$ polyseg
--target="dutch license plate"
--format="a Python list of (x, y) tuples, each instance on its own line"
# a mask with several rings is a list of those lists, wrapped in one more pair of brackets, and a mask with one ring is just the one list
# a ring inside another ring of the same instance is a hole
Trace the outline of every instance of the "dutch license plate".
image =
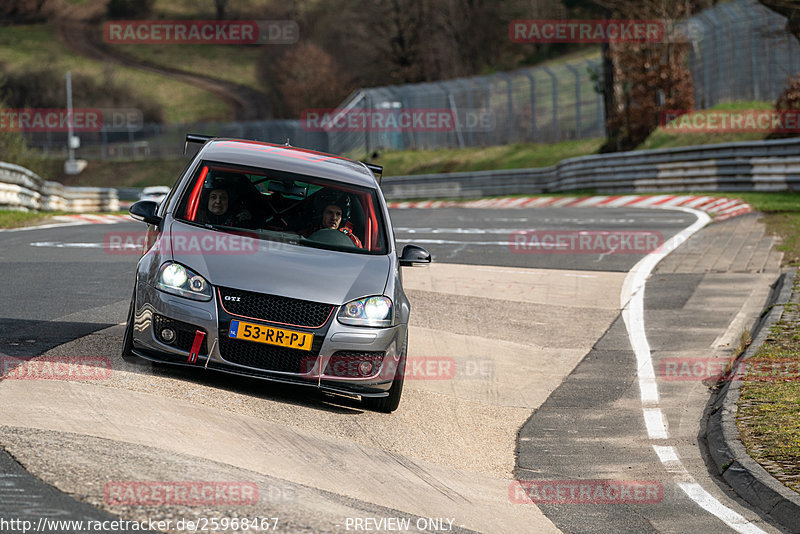
[(308, 333), (276, 328), (235, 320), (231, 322), (228, 336), (232, 338), (245, 340), (281, 346), (302, 350), (311, 350), (313, 339), (313, 334)]

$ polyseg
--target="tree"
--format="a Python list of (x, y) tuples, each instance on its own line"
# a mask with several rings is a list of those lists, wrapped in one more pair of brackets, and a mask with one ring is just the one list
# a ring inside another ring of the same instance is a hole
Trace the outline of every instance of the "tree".
[(761, 4), (787, 18), (787, 23), (786, 30), (792, 34), (797, 38), (800, 39), (800, 7), (796, 0), (760, 0)]
[(277, 84), (284, 102), (292, 115), (299, 116), (303, 110), (311, 108), (333, 108), (343, 100), (351, 90), (349, 83), (331, 56), (315, 44), (304, 42), (287, 52), (277, 65)]
[[(667, 110), (688, 110), (694, 107), (694, 92), (691, 74), (687, 66), (688, 44), (665, 21), (665, 38), (663, 42), (628, 43), (622, 42), (610, 42), (604, 52), (604, 87), (608, 141), (601, 151), (631, 150), (644, 141), (650, 133), (658, 127), (661, 113)], [(672, 21), (684, 19), (693, 13), (698, 6), (687, 0), (591, 0), (604, 11), (607, 18)], [(609, 80), (607, 69), (612, 71), (613, 82)]]
[(47, 11), (52, 8), (53, 2), (46, 0), (4, 0), (0, 5), (0, 17), (6, 21), (21, 22), (32, 22), (45, 19), (47, 15)]
[(216, 11), (216, 20), (223, 20), (225, 17), (225, 13), (227, 5), (227, 0), (214, 0)]

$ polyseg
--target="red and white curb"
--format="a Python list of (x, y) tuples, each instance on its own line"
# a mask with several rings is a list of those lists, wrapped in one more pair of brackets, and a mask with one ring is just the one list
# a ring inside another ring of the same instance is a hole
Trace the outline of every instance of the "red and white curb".
[(657, 207), (662, 208), (687, 207), (715, 215), (715, 220), (721, 220), (752, 212), (753, 208), (741, 200), (712, 196), (698, 196), (658, 195), (649, 196), (631, 195), (616, 196), (566, 197), (511, 197), (484, 199), (469, 201), (439, 201), (393, 202), (388, 203), (389, 209), (430, 208), (461, 207), (474, 208), (501, 208), (505, 209), (520, 208), (565, 207), (635, 207), (640, 208)]
[(73, 215), (53, 216), (52, 220), (60, 222), (91, 224), (114, 224), (123, 222), (127, 222), (132, 220), (130, 216), (126, 214), (75, 214)]
[(40, 224), (8, 229), (0, 229), (0, 232), (17, 232), (74, 226), (79, 226), (93, 224), (114, 224), (118, 223), (129, 222), (133, 220), (129, 215), (115, 214), (77, 214), (73, 215), (67, 215), (53, 216), (46, 221)]

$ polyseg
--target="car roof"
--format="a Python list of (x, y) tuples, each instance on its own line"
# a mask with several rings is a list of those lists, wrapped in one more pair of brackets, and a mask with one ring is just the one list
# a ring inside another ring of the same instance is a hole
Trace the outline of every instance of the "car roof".
[(378, 185), (374, 175), (361, 163), (343, 157), (302, 148), (250, 140), (230, 138), (212, 138), (205, 143), (198, 154), (202, 159), (240, 165), (279, 170), (334, 180), (349, 184), (374, 188)]

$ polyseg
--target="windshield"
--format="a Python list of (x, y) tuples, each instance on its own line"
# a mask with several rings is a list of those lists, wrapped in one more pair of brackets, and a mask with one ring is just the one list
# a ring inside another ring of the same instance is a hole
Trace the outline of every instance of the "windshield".
[(333, 182), (310, 176), (269, 169), (255, 169), (204, 161), (195, 173), (174, 215), (176, 219), (218, 230), (239, 233), (244, 230), (261, 239), (356, 253), (385, 254), (387, 250), (385, 230), (375, 190)]

